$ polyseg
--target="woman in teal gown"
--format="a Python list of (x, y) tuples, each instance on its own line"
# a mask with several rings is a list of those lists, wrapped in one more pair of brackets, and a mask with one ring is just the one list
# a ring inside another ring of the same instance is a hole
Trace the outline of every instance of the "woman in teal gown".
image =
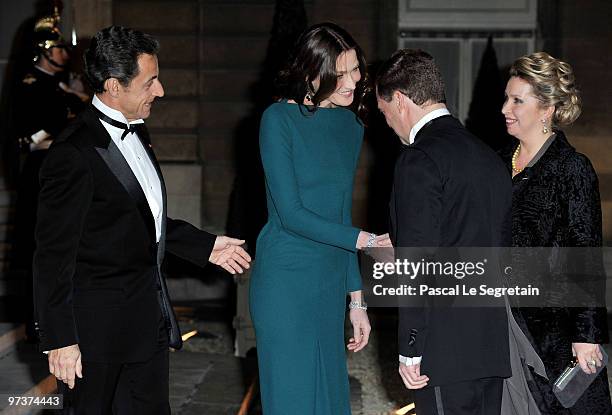
[(284, 82), (285, 98), (271, 105), (263, 115), (260, 128), (260, 149), (266, 182), (268, 221), (258, 237), (256, 259), (250, 285), (250, 307), (256, 333), (262, 403), (264, 415), (350, 415), (349, 387), (344, 340), (344, 325), (347, 293), (351, 297), (350, 316), (354, 333), (347, 346), (349, 351), (360, 351), (368, 342), (370, 327), (361, 294), (361, 282), (356, 251), (374, 242), (375, 236), (352, 226), (351, 215), (353, 183), (363, 136), (363, 125), (357, 115), (365, 89), (365, 62), (359, 47), (344, 30), (333, 24), (321, 24), (308, 29), (301, 37), (288, 70), (281, 72), (279, 79)]

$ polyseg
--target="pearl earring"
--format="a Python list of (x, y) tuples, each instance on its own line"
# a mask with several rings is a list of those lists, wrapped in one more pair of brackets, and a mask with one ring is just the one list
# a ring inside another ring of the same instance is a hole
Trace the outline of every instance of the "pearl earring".
[(546, 120), (544, 119), (542, 120), (541, 120), (543, 125), (542, 129), (542, 133), (544, 134), (548, 134), (549, 133), (549, 129), (547, 125), (546, 124)]

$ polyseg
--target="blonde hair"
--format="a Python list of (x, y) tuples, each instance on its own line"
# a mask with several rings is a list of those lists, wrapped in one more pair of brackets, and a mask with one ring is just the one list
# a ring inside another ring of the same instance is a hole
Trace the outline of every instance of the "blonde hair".
[(552, 118), (553, 125), (563, 126), (572, 124), (581, 114), (581, 100), (575, 84), (575, 78), (572, 67), (567, 63), (557, 59), (544, 52), (538, 52), (518, 58), (510, 68), (510, 76), (516, 76), (528, 82), (532, 87), (534, 94), (544, 107), (553, 106), (555, 110)]

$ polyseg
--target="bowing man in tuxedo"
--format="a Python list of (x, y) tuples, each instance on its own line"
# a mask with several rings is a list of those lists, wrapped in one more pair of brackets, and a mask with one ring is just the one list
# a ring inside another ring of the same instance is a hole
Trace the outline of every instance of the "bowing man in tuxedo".
[(170, 412), (168, 401), (168, 346), (181, 347), (181, 335), (169, 301), (165, 281), (160, 270), (165, 250), (203, 267), (209, 261), (235, 274), (249, 267), (250, 256), (241, 247), (242, 241), (201, 231), (185, 222), (166, 217), (167, 198), (162, 174), (153, 152), (143, 120), (149, 116), (152, 103), (165, 93), (159, 79), (157, 54), (159, 45), (154, 38), (135, 30), (114, 26), (96, 33), (85, 55), (86, 73), (95, 95), (91, 105), (64, 131), (51, 148), (40, 175), (41, 189), (36, 234), (37, 248), (34, 259), (34, 293), (42, 351), (48, 351), (49, 368), (62, 388), (66, 385), (72, 390), (76, 414), (166, 414)]
[[(431, 56), (421, 50), (400, 50), (381, 66), (376, 80), (378, 108), (404, 145), (396, 163), (390, 206), (390, 236), (394, 247), (496, 247), (508, 245), (510, 235), (511, 183), (509, 175), (497, 155), (468, 131), (447, 111), (442, 77)], [(510, 376), (507, 316), (504, 307), (482, 309), (433, 307), (429, 301), (421, 307), (399, 308), (399, 372), (407, 388), (415, 390), (416, 410), (419, 415), (500, 414), (503, 378)]]

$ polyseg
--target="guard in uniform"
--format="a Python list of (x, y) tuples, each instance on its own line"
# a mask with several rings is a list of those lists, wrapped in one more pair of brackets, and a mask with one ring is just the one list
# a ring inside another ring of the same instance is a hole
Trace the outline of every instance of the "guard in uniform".
[(69, 74), (66, 70), (69, 59), (69, 46), (65, 41), (59, 29), (59, 15), (56, 10), (54, 15), (41, 18), (34, 25), (34, 64), (30, 71), (25, 75), (16, 90), (14, 101), (15, 126), (18, 136), (20, 147), (26, 154), (19, 178), (18, 187), (15, 241), (14, 271), (24, 275), (26, 295), (26, 332), (28, 339), (35, 341), (36, 337), (33, 315), (32, 282), (32, 260), (35, 247), (34, 235), (39, 189), (39, 171), (53, 139), (64, 129), (72, 118), (85, 107), (89, 97), (85, 94), (70, 87)]

